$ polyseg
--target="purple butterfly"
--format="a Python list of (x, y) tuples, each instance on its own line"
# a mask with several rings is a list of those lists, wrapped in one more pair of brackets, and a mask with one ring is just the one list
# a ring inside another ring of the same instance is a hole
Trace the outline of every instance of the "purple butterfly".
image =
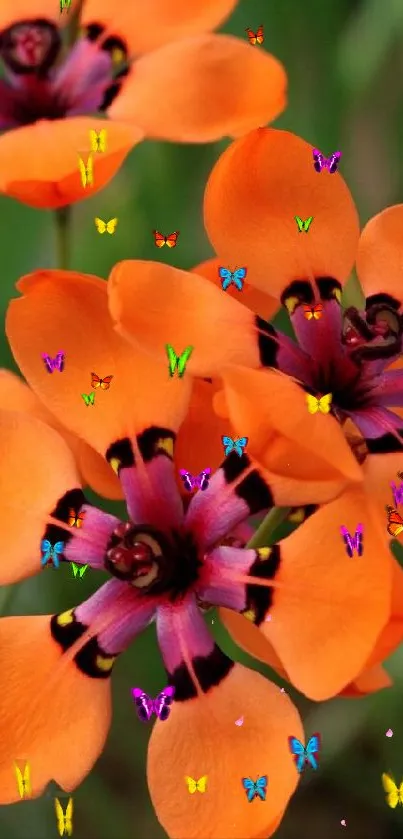
[(317, 149), (313, 149), (314, 168), (319, 174), (323, 168), (327, 168), (330, 173), (332, 174), (336, 172), (338, 167), (338, 162), (342, 156), (342, 152), (338, 151), (334, 152), (328, 159)]
[(131, 691), (136, 707), (136, 709), (139, 719), (144, 722), (148, 722), (154, 712), (158, 716), (161, 721), (165, 721), (168, 717), (170, 713), (173, 697), (175, 692), (175, 688), (171, 686), (167, 686), (164, 690), (159, 693), (154, 700), (140, 688), (132, 688)]
[(353, 538), (345, 526), (340, 526), (340, 531), (345, 543), (346, 551), (349, 557), (352, 558), (354, 550), (355, 549), (360, 557), (363, 553), (363, 524), (358, 524)]
[(59, 369), (59, 372), (63, 372), (64, 368), (65, 358), (65, 354), (63, 351), (59, 351), (53, 360), (48, 354), (42, 353), (42, 357), (44, 361), (46, 367), (49, 373), (54, 373), (52, 372)]
[(185, 488), (190, 492), (194, 489), (206, 490), (208, 488), (209, 480), (209, 476), (211, 473), (211, 468), (207, 467), (198, 476), (194, 476), (186, 470), (180, 469), (179, 472), (184, 484)]

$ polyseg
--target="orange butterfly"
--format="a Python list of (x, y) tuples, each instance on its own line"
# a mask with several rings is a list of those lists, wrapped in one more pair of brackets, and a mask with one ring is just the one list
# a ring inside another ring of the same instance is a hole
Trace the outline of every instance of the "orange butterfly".
[(109, 389), (111, 380), (113, 379), (113, 375), (107, 376), (102, 379), (96, 374), (92, 372), (91, 375), (92, 379), (91, 384), (94, 389), (99, 387), (104, 390)]
[(155, 241), (155, 245), (159, 248), (161, 248), (166, 244), (170, 249), (176, 246), (179, 234), (179, 230), (167, 236), (165, 236), (156, 230), (153, 230), (153, 233)]
[(389, 534), (393, 537), (397, 536), (403, 532), (403, 519), (397, 511), (396, 509), (389, 505), (385, 508), (388, 514), (388, 523), (387, 530)]
[(252, 45), (261, 44), (264, 42), (264, 30), (263, 25), (260, 25), (256, 33), (254, 33), (251, 29), (247, 28), (246, 29), (248, 36), (249, 41)]
[(311, 306), (307, 304), (303, 304), (303, 308), (304, 316), (307, 320), (313, 319), (320, 319), (322, 315), (323, 310), (323, 306), (320, 302), (317, 305)]
[(85, 511), (78, 513), (72, 508), (69, 509), (67, 524), (71, 527), (75, 527), (80, 528), (83, 526), (83, 522), (85, 517)]

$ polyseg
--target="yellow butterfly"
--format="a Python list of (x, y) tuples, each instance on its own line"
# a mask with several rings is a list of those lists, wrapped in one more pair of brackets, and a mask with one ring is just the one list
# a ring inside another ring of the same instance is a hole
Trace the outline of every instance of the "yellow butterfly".
[(112, 235), (115, 232), (118, 221), (118, 218), (109, 219), (108, 223), (99, 218), (97, 216), (94, 220), (97, 229), (100, 234), (104, 234), (106, 232)]
[(55, 807), (57, 822), (58, 831), (60, 836), (66, 835), (71, 836), (73, 831), (73, 825), (72, 821), (73, 811), (73, 798), (70, 797), (67, 804), (65, 814), (58, 798), (55, 798)]
[(102, 129), (98, 132), (91, 129), (89, 132), (90, 136), (91, 150), (93, 152), (106, 152), (106, 145), (107, 133), (106, 129)]
[(79, 167), (81, 178), (82, 185), (84, 188), (88, 185), (93, 186), (93, 164), (92, 157), (90, 154), (87, 161), (87, 165), (85, 165), (83, 159), (79, 156)]
[[(30, 796), (32, 791), (31, 787), (30, 770), (30, 766), (29, 762), (25, 762), (23, 771), (21, 770), (16, 761), (15, 760), (14, 766), (19, 794), (21, 799)], [(24, 761), (18, 761), (22, 764)]]
[(330, 411), (332, 400), (332, 394), (329, 393), (325, 395), (318, 399), (314, 396), (310, 394), (306, 394), (306, 399), (308, 410), (310, 414), (314, 414), (319, 411), (325, 414), (329, 413)]
[(193, 794), (197, 791), (201, 793), (205, 793), (207, 785), (208, 776), (202, 776), (199, 780), (195, 780), (189, 776), (185, 776), (185, 781), (187, 785), (189, 793)]
[(384, 789), (387, 794), (386, 799), (387, 803), (390, 807), (394, 809), (399, 802), (403, 806), (403, 780), (398, 788), (392, 777), (385, 773), (382, 773), (382, 782)]

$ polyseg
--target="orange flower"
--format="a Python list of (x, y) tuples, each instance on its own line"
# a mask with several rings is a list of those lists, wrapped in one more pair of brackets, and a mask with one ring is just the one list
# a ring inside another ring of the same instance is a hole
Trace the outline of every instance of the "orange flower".
[[(114, 6), (104, 0), (88, 0), (78, 4), (73, 1), (69, 10), (59, 13), (57, 0), (38, 0), (34, 9), (28, 0), (3, 0), (0, 10), (0, 55), (5, 68), (5, 77), (1, 82), (0, 129), (6, 132), (0, 139), (0, 191), (35, 207), (58, 208), (93, 194), (109, 182), (131, 149), (146, 136), (182, 142), (208, 142), (229, 134), (235, 136), (275, 118), (285, 107), (286, 76), (281, 64), (265, 51), (250, 48), (247, 42), (225, 35), (207, 34), (228, 16), (237, 0), (194, 0), (190, 5), (182, 0), (156, 0), (150, 5), (139, 0), (126, 0)], [(94, 185), (83, 187), (78, 166), (79, 156), (86, 167), (90, 149), (89, 130), (99, 131), (107, 127), (106, 151), (93, 153)], [(60, 62), (63, 26), (73, 30), (78, 5), (82, 6), (80, 22), (83, 32)], [(107, 114), (109, 121), (86, 116), (91, 113)]]

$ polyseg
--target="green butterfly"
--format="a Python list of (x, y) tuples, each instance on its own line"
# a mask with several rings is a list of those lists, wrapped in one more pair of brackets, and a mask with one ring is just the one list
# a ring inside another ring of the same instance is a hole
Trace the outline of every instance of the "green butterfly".
[(303, 232), (304, 231), (307, 233), (312, 222), (314, 218), (315, 217), (310, 217), (305, 220), (305, 221), (300, 218), (301, 217), (295, 216), (295, 222), (296, 220), (298, 226), (299, 232)]
[(180, 356), (177, 356), (171, 345), (167, 344), (165, 348), (168, 356), (169, 364), (169, 374), (171, 377), (174, 375), (176, 367), (178, 370), (178, 376), (181, 377), (183, 376), (185, 371), (187, 362), (189, 359), (193, 351), (193, 346), (188, 346)]
[(81, 578), (83, 577), (88, 567), (88, 564), (84, 565), (78, 565), (72, 561), (71, 565), (74, 577), (77, 577), (77, 575)]
[(86, 406), (93, 405), (94, 405), (95, 395), (94, 391), (89, 394), (81, 394), (82, 398), (83, 398), (86, 405)]
[(71, 0), (60, 0), (60, 13), (62, 13), (63, 9), (69, 9), (71, 5)]

